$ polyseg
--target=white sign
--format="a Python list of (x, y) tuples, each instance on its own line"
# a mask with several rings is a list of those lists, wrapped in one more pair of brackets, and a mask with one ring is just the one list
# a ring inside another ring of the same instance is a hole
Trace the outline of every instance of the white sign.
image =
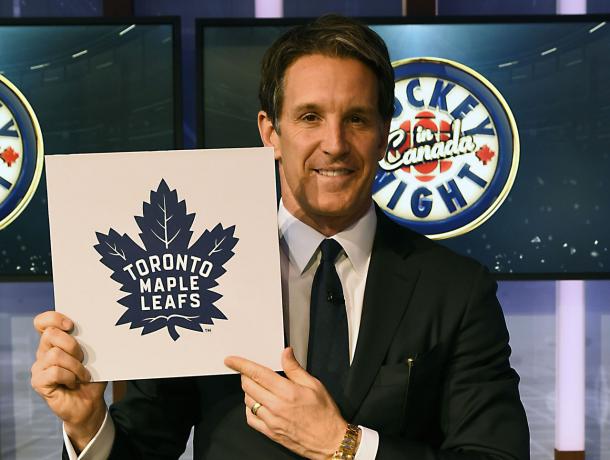
[(227, 355), (242, 356), (274, 369), (280, 369), (280, 357), (284, 344), (283, 333), (276, 198), (273, 151), (267, 147), (246, 149), (116, 153), (46, 156), (46, 170), (56, 310), (71, 318), (76, 326), (74, 334), (85, 351), (85, 364), (95, 381), (232, 373), (222, 362)]

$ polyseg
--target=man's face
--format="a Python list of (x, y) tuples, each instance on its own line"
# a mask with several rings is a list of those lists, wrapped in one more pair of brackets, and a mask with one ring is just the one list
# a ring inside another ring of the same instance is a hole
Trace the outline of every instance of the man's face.
[(366, 65), (355, 59), (329, 57), (316, 54), (298, 58), (285, 72), (283, 105), (279, 120), (279, 133), (270, 126), (271, 122), (263, 111), (259, 116), (259, 125), (264, 144), (274, 146), (276, 159), (279, 160), (282, 195), (285, 207), (296, 217), (326, 233), (333, 233), (347, 227), (365, 213), (371, 202), (371, 187), (378, 162), (385, 152), (389, 125), (382, 120), (378, 110), (377, 80), (374, 74)]

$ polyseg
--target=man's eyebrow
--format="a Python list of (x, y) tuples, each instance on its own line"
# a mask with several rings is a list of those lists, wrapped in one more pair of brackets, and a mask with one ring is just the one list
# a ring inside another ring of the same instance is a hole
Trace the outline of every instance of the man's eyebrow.
[(355, 107), (351, 107), (348, 111), (349, 113), (353, 113), (370, 114), (370, 113), (375, 111), (377, 107), (367, 106), (353, 106)]
[[(304, 103), (294, 107), (293, 112), (296, 113), (301, 113), (305, 112), (312, 111), (316, 112), (321, 110), (321, 106), (317, 104), (313, 103)], [(358, 105), (357, 106), (349, 107), (346, 113), (369, 114), (375, 111), (377, 107)]]
[(293, 112), (298, 113), (312, 111), (318, 111), (320, 108), (320, 106), (314, 103), (302, 103), (304, 104), (297, 105), (293, 110)]

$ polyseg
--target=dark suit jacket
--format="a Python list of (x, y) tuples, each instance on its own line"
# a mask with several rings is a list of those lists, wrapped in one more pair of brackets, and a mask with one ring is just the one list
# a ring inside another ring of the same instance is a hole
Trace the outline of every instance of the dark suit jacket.
[[(397, 226), (380, 213), (366, 286), (361, 323), (355, 355), (349, 373), (341, 409), (347, 421), (377, 430), (381, 436), (377, 459), (529, 459), (529, 436), (526, 418), (518, 393), (519, 377), (509, 364), (508, 334), (501, 309), (495, 296), (495, 284), (486, 270), (476, 262), (457, 255), (424, 237)], [(227, 376), (139, 381), (129, 383), (126, 398), (109, 409), (118, 430), (111, 459), (177, 459), (184, 449), (190, 430), (194, 426), (194, 459), (288, 459), (297, 457), (247, 426), (239, 376)], [(204, 351), (193, 350), (193, 358)]]

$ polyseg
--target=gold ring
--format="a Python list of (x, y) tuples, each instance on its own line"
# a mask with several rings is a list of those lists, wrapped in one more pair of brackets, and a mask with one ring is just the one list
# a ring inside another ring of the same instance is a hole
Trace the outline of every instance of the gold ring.
[(251, 410), (252, 414), (256, 416), (258, 411), (262, 406), (263, 405), (257, 402), (256, 403), (255, 402), (251, 408)]

